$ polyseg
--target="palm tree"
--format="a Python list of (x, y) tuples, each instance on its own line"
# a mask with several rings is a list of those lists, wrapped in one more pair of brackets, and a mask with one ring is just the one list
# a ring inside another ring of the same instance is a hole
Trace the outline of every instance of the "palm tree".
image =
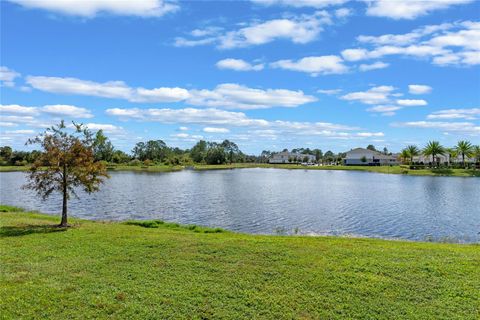
[(411, 165), (413, 162), (413, 157), (418, 156), (420, 154), (420, 150), (414, 145), (410, 145), (406, 147), (406, 149), (409, 155)]
[(446, 151), (447, 155), (448, 153), (449, 159), (448, 158), (449, 166), (452, 159), (456, 159), (458, 155), (458, 153), (456, 149), (454, 148), (447, 148)]
[(473, 155), (477, 163), (480, 162), (480, 146), (478, 145), (477, 145), (473, 147)]
[(402, 150), (400, 156), (402, 160), (402, 162), (406, 163), (408, 158), (410, 158), (410, 154), (408, 150), (406, 149), (408, 148), (406, 148)]
[(458, 153), (462, 155), (462, 162), (464, 168), (465, 166), (465, 156), (470, 157), (472, 153), (473, 149), (473, 145), (468, 141), (464, 140), (458, 142), (456, 147), (455, 148)]
[(432, 163), (435, 163), (436, 161), (436, 156), (439, 155), (443, 155), (445, 152), (445, 148), (437, 141), (429, 141), (423, 150), (423, 154), (426, 156), (432, 156)]

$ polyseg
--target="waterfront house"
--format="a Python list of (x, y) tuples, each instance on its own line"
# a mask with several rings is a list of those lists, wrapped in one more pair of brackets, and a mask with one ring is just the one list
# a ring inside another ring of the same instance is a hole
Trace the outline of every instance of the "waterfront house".
[(356, 148), (346, 152), (346, 156), (344, 160), (344, 165), (367, 165), (371, 166), (388, 165), (398, 165), (399, 163), (398, 156), (395, 154), (390, 155), (386, 155), (380, 152), (362, 148)]
[(313, 155), (306, 154), (294, 153), (287, 151), (277, 153), (273, 154), (271, 158), (269, 159), (269, 163), (274, 164), (278, 164), (299, 163), (305, 163), (310, 164), (315, 162), (317, 158)]

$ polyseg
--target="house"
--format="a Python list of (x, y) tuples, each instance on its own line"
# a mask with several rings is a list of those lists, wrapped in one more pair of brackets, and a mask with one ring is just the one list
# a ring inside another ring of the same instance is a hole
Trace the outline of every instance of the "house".
[(269, 159), (269, 163), (276, 164), (285, 164), (297, 162), (309, 163), (313, 163), (316, 161), (316, 157), (314, 155), (295, 153), (285, 151), (273, 154), (271, 158)]
[(399, 163), (398, 156), (394, 154), (392, 155), (386, 155), (380, 152), (362, 148), (356, 148), (346, 152), (346, 156), (344, 160), (344, 165), (367, 165), (371, 166), (388, 165), (398, 165)]
[[(440, 155), (436, 155), (436, 162), (441, 163), (439, 164), (458, 163), (462, 163), (463, 160), (461, 155), (459, 155), (455, 158), (451, 158), (448, 154), (442, 154)], [(416, 163), (421, 163), (428, 164), (433, 162), (432, 156), (428, 156), (421, 155), (413, 157), (413, 162)], [(475, 158), (470, 158), (466, 156), (465, 157), (465, 162), (468, 163), (475, 163)]]

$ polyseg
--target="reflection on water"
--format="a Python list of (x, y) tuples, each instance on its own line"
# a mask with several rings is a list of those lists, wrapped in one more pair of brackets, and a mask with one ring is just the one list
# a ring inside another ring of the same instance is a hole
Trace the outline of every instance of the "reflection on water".
[[(80, 194), (80, 199), (72, 199), (69, 206), (71, 215), (89, 219), (160, 219), (182, 223), (220, 227), (236, 231), (252, 233), (274, 233), (280, 230), (291, 233), (296, 229), (303, 234), (328, 234), (411, 239), (415, 240), (436, 239), (453, 239), (464, 242), (480, 242), (480, 178), (424, 177), (376, 174), (361, 172), (266, 169), (240, 169), (197, 172), (187, 171), (166, 173), (111, 172), (111, 178), (102, 187), (100, 192), (90, 195)], [(20, 190), (25, 181), (25, 174), (20, 172), (0, 173), (0, 202), (49, 213), (59, 213), (61, 206), (61, 196), (56, 196), (44, 202), (32, 192)]]

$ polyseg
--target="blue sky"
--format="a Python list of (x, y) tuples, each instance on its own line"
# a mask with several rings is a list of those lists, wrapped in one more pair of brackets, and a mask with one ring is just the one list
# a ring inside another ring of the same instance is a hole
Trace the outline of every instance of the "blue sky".
[(133, 1), (93, 0), (87, 1), (12, 0), (1, 1), (0, 144), (23, 149), (25, 140), (62, 119), (84, 123), (94, 130), (103, 129), (119, 149), (129, 151), (136, 142), (152, 139), (162, 139), (172, 146), (189, 147), (200, 139), (215, 140), (231, 139), (248, 153), (299, 147), (319, 148), (338, 152), (370, 144), (396, 151), (408, 144), (422, 145), (434, 139), (451, 146), (462, 138), (480, 144), (480, 2), (467, 0), (420, 1), (276, 0), (230, 1), (177, 1), (143, 0)]

